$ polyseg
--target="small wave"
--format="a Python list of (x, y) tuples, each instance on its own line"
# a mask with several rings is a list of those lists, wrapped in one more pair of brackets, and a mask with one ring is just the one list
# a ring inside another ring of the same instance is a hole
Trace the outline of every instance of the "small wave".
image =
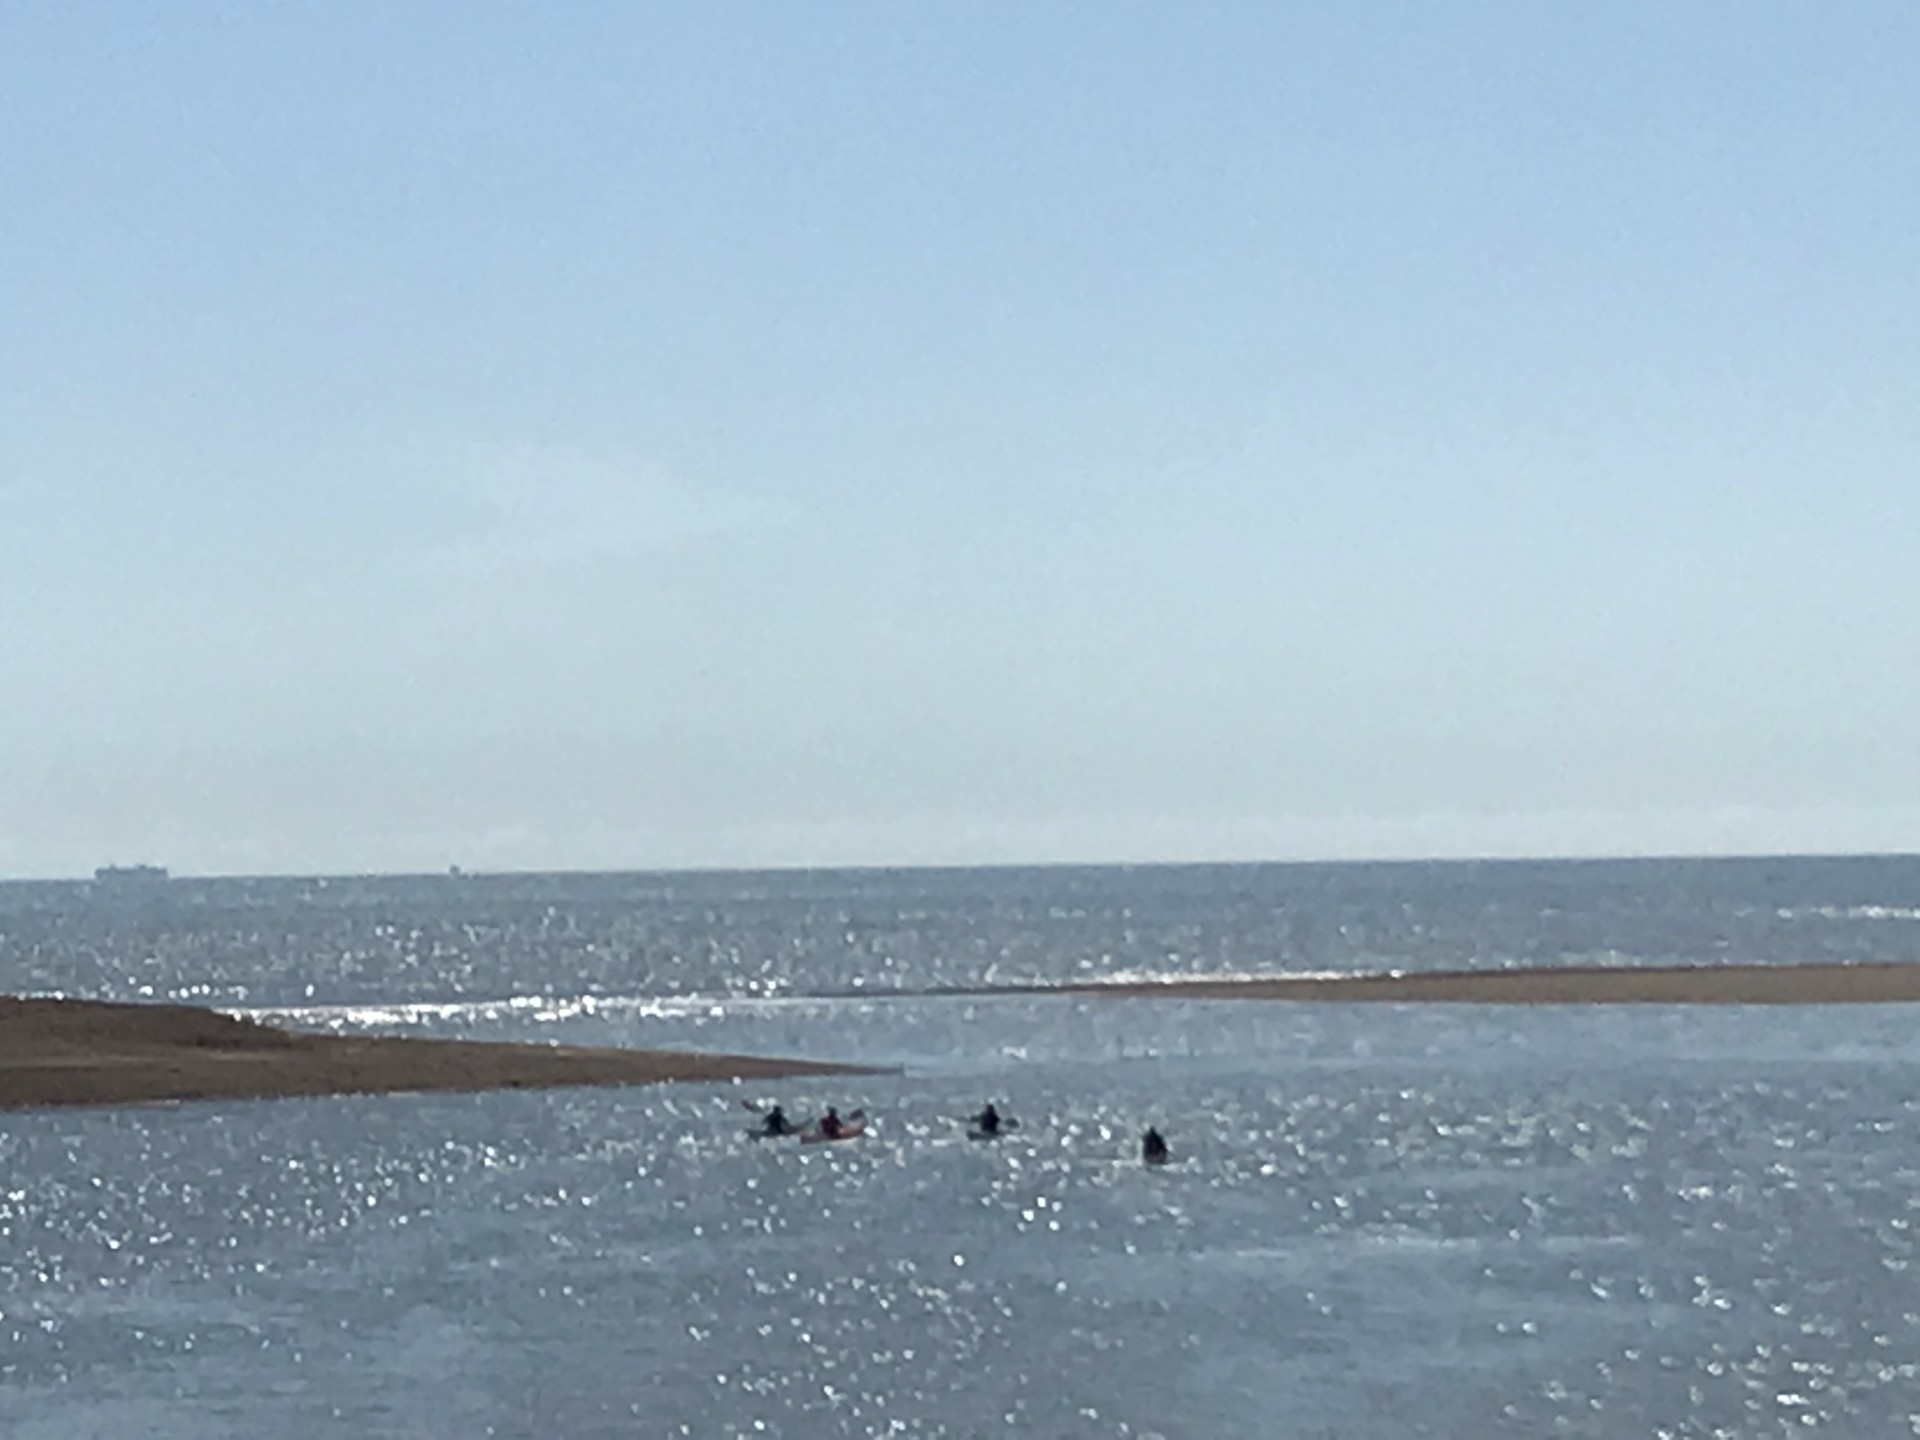
[(1828, 905), (1804, 907), (1783, 907), (1776, 910), (1776, 917), (1785, 920), (1823, 919), (1828, 920), (1920, 920), (1920, 907), (1870, 904), (1849, 906)]
[(331, 1028), (409, 1026), (453, 1022), (513, 1022), (556, 1023), (584, 1017), (634, 1018), (665, 1018), (763, 1011), (832, 1003), (817, 997), (786, 996), (774, 997), (714, 993), (670, 995), (520, 995), (484, 1000), (248, 1007), (223, 1007), (225, 1013), (271, 1025)]
[[(722, 991), (660, 994), (526, 994), (477, 1000), (427, 1001), (217, 1007), (224, 1013), (266, 1024), (296, 1028), (340, 1030), (502, 1023), (558, 1024), (582, 1018), (634, 1020), (805, 1012), (888, 1002), (1019, 1000), (1065, 988), (1089, 986), (1179, 986), (1190, 983), (1235, 983), (1280, 980), (1324, 981), (1356, 978), (1355, 972), (1329, 970), (1178, 972), (1135, 968), (1063, 982), (1037, 981), (1008, 989), (858, 990), (810, 994), (744, 994)], [(1373, 972), (1399, 976), (1401, 971)]]

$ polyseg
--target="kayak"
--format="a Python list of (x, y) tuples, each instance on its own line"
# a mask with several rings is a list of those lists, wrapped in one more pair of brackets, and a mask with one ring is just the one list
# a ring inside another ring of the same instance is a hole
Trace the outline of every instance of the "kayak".
[(830, 1137), (821, 1130), (820, 1123), (816, 1120), (797, 1132), (802, 1144), (833, 1143), (859, 1138), (864, 1132), (866, 1125), (864, 1109), (856, 1109), (841, 1119), (841, 1127), (838, 1135)]
[(814, 1125), (800, 1132), (799, 1139), (801, 1144), (838, 1143), (853, 1140), (863, 1135), (866, 1127), (865, 1119), (849, 1119), (843, 1123), (839, 1134), (830, 1137)]
[(975, 1141), (990, 1141), (1005, 1137), (1010, 1132), (1019, 1129), (1019, 1120), (1011, 1118), (1002, 1118), (997, 1129), (993, 1130), (982, 1129), (977, 1123), (970, 1125), (966, 1133), (969, 1139)]

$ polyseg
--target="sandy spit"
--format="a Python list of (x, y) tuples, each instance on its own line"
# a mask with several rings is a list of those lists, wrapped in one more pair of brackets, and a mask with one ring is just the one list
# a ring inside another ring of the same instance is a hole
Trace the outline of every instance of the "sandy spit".
[(113, 1003), (65, 999), (0, 997), (0, 1109), (184, 1100), (619, 1085), (864, 1073), (857, 1067), (768, 1057), (389, 1037), (352, 1037), (294, 1032), (196, 1007)]

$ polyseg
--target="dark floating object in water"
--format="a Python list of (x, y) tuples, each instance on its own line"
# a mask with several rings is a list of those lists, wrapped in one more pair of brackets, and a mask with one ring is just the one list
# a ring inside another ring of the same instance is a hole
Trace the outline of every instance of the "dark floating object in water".
[(1018, 1128), (1019, 1124), (1017, 1119), (1002, 1116), (990, 1101), (978, 1114), (968, 1117), (968, 1139), (984, 1141), (997, 1139), (1009, 1132)]
[[(754, 1139), (783, 1137), (797, 1134), (801, 1127), (793, 1123), (786, 1115), (781, 1105), (775, 1103), (765, 1111), (762, 1124), (748, 1131), (749, 1136)], [(758, 1111), (759, 1107), (749, 1102), (744, 1102), (748, 1108)]]
[(1169, 1160), (1169, 1152), (1166, 1140), (1155, 1127), (1149, 1127), (1142, 1139), (1141, 1158), (1144, 1164), (1155, 1166), (1166, 1165)]

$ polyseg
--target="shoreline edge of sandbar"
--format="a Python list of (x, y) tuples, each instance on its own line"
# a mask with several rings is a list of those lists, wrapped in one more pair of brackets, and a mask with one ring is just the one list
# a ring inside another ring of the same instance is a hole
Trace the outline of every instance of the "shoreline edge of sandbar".
[(1033, 988), (1036, 993), (1133, 998), (1535, 1005), (1816, 1005), (1920, 1002), (1920, 964), (1904, 962), (1831, 962), (1817, 963), (1643, 966), (1579, 966), (1418, 972), (1169, 978), (1083, 982)]

